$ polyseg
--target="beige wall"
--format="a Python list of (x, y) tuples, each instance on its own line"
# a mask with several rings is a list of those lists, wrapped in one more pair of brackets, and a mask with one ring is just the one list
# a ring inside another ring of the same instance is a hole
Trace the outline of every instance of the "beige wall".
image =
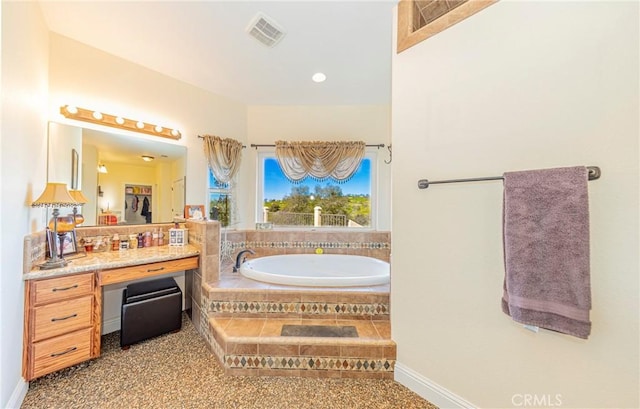
[[(638, 167), (639, 108), (638, 97), (638, 2), (504, 2), (497, 4), (394, 57), (392, 112), (393, 127), (392, 328), (398, 347), (399, 368), (410, 374), (425, 394), (442, 387), (478, 407), (522, 407), (522, 396), (529, 393), (558, 407), (557, 394), (563, 407), (640, 407), (638, 365), (639, 360)], [(436, 186), (420, 191), (415, 184), (420, 179), (442, 179), (499, 175), (507, 171), (573, 165), (598, 165), (603, 169), (602, 179), (589, 183), (591, 235), (592, 334), (587, 341), (543, 330), (536, 334), (511, 321), (500, 309), (503, 274), (501, 225), (502, 189), (500, 181)]]
[[(390, 144), (390, 107), (386, 105), (356, 105), (354, 106), (248, 106), (248, 142), (255, 144), (272, 144), (278, 140), (300, 141), (319, 140), (333, 141), (338, 140), (362, 140), (369, 144)], [(386, 230), (390, 229), (390, 166), (383, 162), (389, 159), (386, 147), (377, 151), (374, 147), (373, 151), (377, 152), (378, 188), (378, 211), (377, 230)], [(250, 228), (255, 224), (255, 177), (258, 151), (250, 149), (244, 151), (243, 175), (247, 178), (247, 183), (254, 186), (252, 199), (241, 212), (244, 221), (243, 228)]]
[(158, 73), (57, 34), (51, 33), (50, 60), (50, 82), (49, 117), (58, 121), (72, 123), (59, 115), (59, 106), (70, 104), (85, 108), (100, 110), (104, 112), (176, 128), (182, 132), (182, 138), (178, 143), (187, 147), (187, 163), (186, 202), (192, 204), (205, 204), (207, 200), (207, 165), (203, 154), (202, 141), (196, 137), (201, 134), (213, 134), (246, 142), (246, 105), (206, 91)]
[(40, 195), (45, 188), (47, 169), (47, 129), (48, 33), (38, 4), (34, 2), (4, 2), (0, 2), (1, 18), (1, 91), (2, 101), (0, 135), (0, 184), (1, 188), (0, 213), (0, 383), (0, 408), (19, 405), (28, 385), (21, 378), (23, 317), (22, 236), (44, 228), (44, 210), (30, 207), (30, 203)]

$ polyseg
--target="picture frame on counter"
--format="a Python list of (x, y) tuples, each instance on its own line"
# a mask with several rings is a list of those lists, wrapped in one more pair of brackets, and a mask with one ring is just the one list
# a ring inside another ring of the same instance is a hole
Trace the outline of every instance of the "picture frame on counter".
[[(75, 229), (69, 232), (64, 233), (60, 233), (56, 236), (53, 231), (47, 229), (47, 239), (48, 251), (49, 257), (53, 257), (53, 240), (56, 240), (56, 247), (59, 256), (64, 257), (65, 255), (69, 255), (76, 254), (78, 251)], [(59, 248), (62, 242), (62, 249)]]
[(184, 211), (184, 217), (187, 219), (199, 220), (203, 220), (204, 219), (205, 211), (204, 205), (186, 205)]

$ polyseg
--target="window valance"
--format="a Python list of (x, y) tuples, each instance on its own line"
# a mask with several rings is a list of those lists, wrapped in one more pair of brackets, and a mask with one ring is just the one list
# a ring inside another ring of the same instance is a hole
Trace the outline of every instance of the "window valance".
[(240, 167), (242, 147), (242, 143), (236, 140), (229, 138), (221, 138), (217, 136), (207, 135), (203, 135), (204, 143), (204, 150), (209, 166), (217, 180), (221, 183), (229, 183), (237, 173)]
[(320, 141), (298, 142), (276, 141), (276, 157), (283, 171), (289, 180), (295, 183), (299, 182), (308, 176), (320, 181), (330, 178), (340, 182), (344, 182), (353, 176), (365, 154), (365, 142), (359, 141), (347, 141), (325, 142)]

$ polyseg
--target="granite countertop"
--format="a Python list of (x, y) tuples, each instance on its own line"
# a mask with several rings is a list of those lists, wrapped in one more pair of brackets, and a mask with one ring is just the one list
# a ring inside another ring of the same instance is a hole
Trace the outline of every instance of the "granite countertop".
[(80, 253), (66, 257), (68, 261), (67, 266), (59, 268), (47, 270), (40, 270), (36, 264), (28, 273), (23, 274), (23, 280), (30, 280), (47, 278), (91, 271), (111, 269), (193, 257), (200, 254), (198, 248), (192, 245), (180, 246), (171, 246), (165, 245), (152, 247), (122, 250), (101, 252)]

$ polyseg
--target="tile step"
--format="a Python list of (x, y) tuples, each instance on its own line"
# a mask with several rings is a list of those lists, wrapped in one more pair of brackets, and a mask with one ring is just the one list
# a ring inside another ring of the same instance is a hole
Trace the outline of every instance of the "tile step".
[[(210, 345), (227, 374), (249, 376), (288, 376), (350, 378), (392, 378), (396, 355), (396, 345), (390, 338), (389, 324), (369, 321), (326, 320), (276, 319), (221, 318), (216, 316), (209, 316), (209, 326), (212, 337)], [(285, 337), (279, 336), (282, 326), (287, 324), (296, 325), (354, 325), (360, 336), (339, 338), (325, 337)]]

